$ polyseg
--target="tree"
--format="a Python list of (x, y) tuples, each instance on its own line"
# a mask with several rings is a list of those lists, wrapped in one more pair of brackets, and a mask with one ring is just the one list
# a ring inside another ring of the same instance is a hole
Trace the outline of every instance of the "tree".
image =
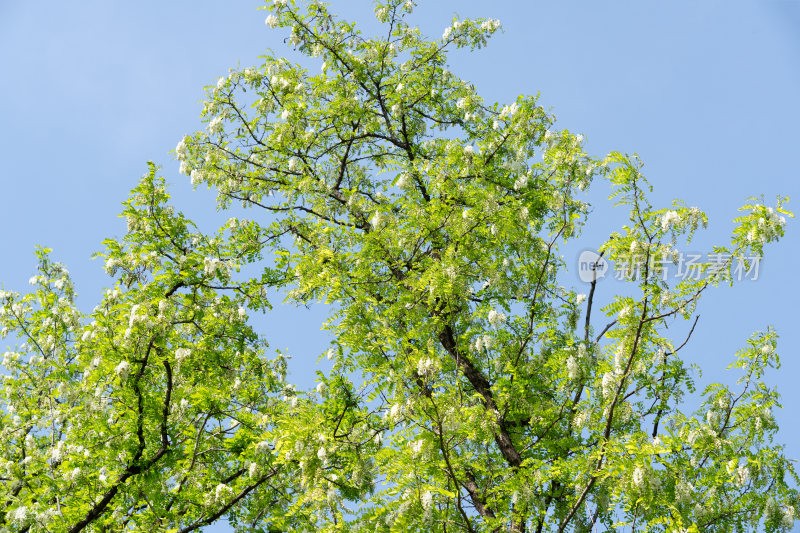
[[(693, 413), (685, 394), (694, 392), (692, 373), (679, 353), (690, 339), (668, 337), (666, 326), (691, 317), (707, 288), (732, 281), (731, 267), (760, 260), (765, 244), (782, 237), (787, 209), (754, 199), (743, 207), (730, 243), (713, 249), (717, 262), (698, 265), (697, 276), (669, 284), (663, 275), (664, 261), (708, 219), (700, 210), (677, 202), (663, 209), (646, 200), (650, 188), (635, 157), (616, 153), (598, 159), (584, 153), (581, 136), (560, 130), (534, 97), (520, 97), (510, 105), (486, 104), (471, 85), (445, 69), (449, 49), (482, 47), (499, 27), (497, 20), (454, 20), (441, 39), (428, 40), (404, 21), (413, 3), (390, 0), (375, 5), (387, 36), (369, 39), (316, 2), (303, 8), (278, 0), (268, 5), (267, 25), (290, 29), (289, 42), (302, 54), (322, 61), (321, 75), (269, 54), (261, 66), (235, 71), (210, 88), (203, 115), (208, 128), (182, 140), (174, 152), (194, 184), (216, 188), (220, 209), (238, 203), (257, 212), (253, 220), (232, 218), (215, 235), (202, 232), (170, 204), (165, 182), (152, 163), (124, 206), (129, 228), (124, 238), (107, 240), (102, 255), (115, 284), (88, 317), (76, 310), (70, 274), (42, 248), (31, 294), (0, 293), (0, 328), (22, 344), (4, 355), (0, 439), (0, 527), (8, 531), (193, 531), (226, 517), (242, 531), (558, 531), (627, 526), (660, 530), (791, 529), (798, 500), (796, 473), (773, 440), (778, 428), (770, 412), (780, 397), (761, 381), (766, 367), (779, 365), (774, 330), (756, 333), (731, 364), (742, 374), (737, 388), (712, 384)], [(568, 267), (558, 250), (579, 236), (590, 210), (581, 193), (597, 178), (610, 180), (617, 204), (631, 219), (599, 249), (605, 259), (631, 264), (636, 297), (619, 295), (597, 315), (594, 281), (587, 297), (563, 286)], [(317, 389), (303, 392), (287, 382), (285, 354), (271, 355), (247, 314), (271, 310), (269, 295), (304, 304), (331, 302), (331, 372), (319, 372)]]

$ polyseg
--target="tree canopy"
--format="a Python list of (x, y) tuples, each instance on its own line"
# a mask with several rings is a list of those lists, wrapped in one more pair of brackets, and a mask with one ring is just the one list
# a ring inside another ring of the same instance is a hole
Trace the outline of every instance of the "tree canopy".
[[(649, 186), (637, 157), (616, 153), (598, 158), (585, 153), (583, 136), (555, 128), (554, 118), (530, 95), (507, 104), (486, 103), (471, 84), (446, 69), (450, 50), (482, 48), (501, 25), (495, 19), (453, 20), (440, 38), (428, 39), (406, 21), (414, 2), (387, 0), (376, 3), (375, 13), (386, 32), (370, 38), (320, 4), (276, 0), (267, 4), (266, 25), (289, 30), (288, 45), (322, 66), (318, 74), (269, 52), (258, 66), (233, 70), (208, 89), (203, 115), (207, 128), (181, 140), (174, 153), (194, 185), (216, 189), (219, 209), (240, 205), (253, 211), (251, 219), (232, 218), (215, 233), (204, 232), (171, 205), (165, 182), (152, 163), (124, 205), (127, 235), (105, 241), (102, 256), (113, 284), (90, 314), (78, 312), (68, 271), (41, 248), (30, 294), (0, 292), (0, 329), (19, 343), (4, 355), (0, 399), (0, 531), (194, 531), (224, 518), (240, 531), (557, 531), (625, 527), (661, 531), (790, 530), (798, 502), (797, 475), (774, 438), (779, 394), (762, 380), (766, 367), (779, 366), (776, 331), (756, 332), (730, 363), (740, 379), (736, 385), (715, 384), (702, 391), (699, 407), (686, 400), (695, 390), (690, 363), (680, 355), (689, 338), (671, 338), (668, 325), (693, 319), (696, 305), (709, 287), (733, 283), (732, 267), (760, 260), (766, 244), (780, 239), (789, 210), (754, 198), (743, 206), (730, 242), (713, 248), (717, 261), (698, 265), (697, 275), (674, 282), (662, 274), (678, 245), (708, 223), (704, 212), (679, 201), (659, 208), (648, 201)], [(621, 296), (595, 310), (595, 279), (586, 296), (563, 284), (569, 265), (558, 251), (579, 236), (591, 213), (583, 192), (598, 178), (613, 185), (612, 201), (630, 219), (597, 250), (610, 262), (632, 262), (634, 296)], [(330, 371), (318, 371), (316, 389), (302, 391), (288, 381), (286, 354), (271, 351), (250, 317), (283, 299), (299, 304), (330, 303)]]

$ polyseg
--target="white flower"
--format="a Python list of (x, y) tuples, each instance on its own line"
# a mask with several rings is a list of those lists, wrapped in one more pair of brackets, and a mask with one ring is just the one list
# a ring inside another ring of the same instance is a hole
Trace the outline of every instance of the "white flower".
[(432, 507), (433, 503), (433, 494), (429, 491), (425, 491), (422, 497), (422, 506), (425, 511), (429, 511)]
[(179, 348), (175, 351), (175, 355), (176, 361), (180, 362), (187, 358), (191, 355), (191, 350), (187, 348)]
[(587, 298), (586, 294), (581, 293), (576, 296), (576, 306), (580, 306), (586, 299)]
[(680, 222), (680, 218), (679, 214), (675, 211), (670, 210), (662, 216), (661, 221), (662, 229), (665, 231), (672, 225), (676, 224)]
[(115, 374), (119, 376), (120, 381), (125, 381), (130, 373), (130, 364), (126, 361), (121, 361), (115, 369)]
[(399, 188), (403, 189), (407, 187), (410, 183), (410, 179), (409, 181), (410, 176), (406, 173), (401, 173), (398, 177), (396, 182), (396, 186)]
[(402, 408), (400, 404), (398, 403), (399, 404), (394, 404), (391, 409), (389, 414), (389, 418), (392, 420), (397, 420), (401, 414), (401, 410)]
[(207, 128), (210, 134), (216, 134), (222, 131), (223, 127), (223, 118), (218, 116), (211, 120), (208, 125)]
[(416, 440), (412, 445), (412, 451), (415, 456), (420, 454), (421, 453), (424, 446), (424, 442), (421, 440)]
[(281, 114), (280, 116), (282, 120), (287, 121), (290, 116), (290, 111), (287, 109), (285, 109)]
[(258, 454), (265, 454), (269, 452), (271, 447), (269, 442), (266, 441), (262, 441), (257, 444), (255, 448), (255, 452)]
[(464, 153), (467, 155), (473, 155), (475, 152), (473, 146), (469, 145), (465, 145), (463, 148)]
[(694, 489), (692, 485), (683, 480), (679, 480), (675, 486), (675, 496), (678, 504), (684, 504), (690, 502), (693, 494)]
[(507, 317), (502, 313), (498, 313), (493, 309), (489, 311), (487, 318), (489, 322), (493, 327), (505, 321)]
[(576, 359), (574, 356), (570, 355), (566, 361), (566, 365), (568, 373), (568, 377), (571, 379), (577, 379), (580, 375), (580, 368)]
[(718, 426), (720, 422), (720, 418), (719, 413), (710, 409), (706, 414), (706, 418), (707, 422), (710, 426), (714, 427)]
[(257, 477), (259, 473), (259, 466), (256, 462), (252, 462), (249, 467), (248, 472), (249, 478), (253, 479)]
[(430, 358), (424, 358), (419, 360), (417, 369), (418, 373), (422, 375), (426, 375), (433, 374), (436, 370), (436, 364), (434, 360)]
[(375, 212), (370, 222), (373, 227), (377, 229), (383, 226), (384, 220), (381, 213), (379, 212)]
[(324, 447), (320, 447), (317, 451), (317, 454), (316, 454), (320, 461), (325, 461), (327, 457), (327, 451)]
[(664, 345), (658, 347), (657, 351), (653, 354), (653, 363), (657, 365), (661, 365), (665, 364), (667, 351)]
[(613, 372), (608, 372), (603, 375), (602, 382), (602, 386), (603, 396), (607, 399), (609, 399), (614, 391), (616, 383), (615, 382), (615, 376)]
[(747, 465), (743, 465), (738, 467), (735, 475), (735, 479), (737, 486), (741, 487), (748, 483), (750, 479), (750, 470)]
[(511, 118), (516, 112), (518, 107), (516, 103), (514, 103), (509, 106), (504, 106), (500, 113), (500, 118)]
[(203, 182), (203, 175), (201, 171), (199, 170), (193, 169), (190, 173), (190, 183), (193, 185), (197, 185)]
[(216, 501), (218, 501), (225, 497), (231, 490), (229, 486), (221, 483), (215, 488), (214, 499)]
[(295, 171), (297, 167), (298, 163), (298, 159), (294, 157), (293, 157), (289, 159), (288, 163), (288, 167), (290, 171)]
[(267, 18), (266, 16), (265, 22), (266, 26), (271, 27), (269, 28), (274, 28), (277, 26), (278, 22), (278, 18), (274, 14), (270, 14)]
[(209, 276), (213, 276), (220, 267), (221, 260), (217, 258), (206, 257), (204, 260), (204, 271), (205, 275)]
[(787, 528), (791, 528), (794, 526), (795, 516), (795, 509), (792, 505), (788, 505), (783, 508), (782, 512), (781, 523), (783, 527)]
[(772, 517), (777, 509), (776, 510), (776, 505), (774, 500), (772, 496), (768, 496), (768, 497), (765, 503), (764, 514), (764, 518), (768, 519)]
[(577, 351), (578, 359), (583, 361), (587, 361), (589, 357), (588, 351), (587, 349), (587, 345), (583, 343), (582, 343), (578, 345)]
[(25, 523), (28, 518), (28, 510), (26, 506), (21, 506), (16, 509), (12, 515), (12, 521), (20, 523)]
[(176, 155), (179, 160), (184, 160), (187, 156), (187, 147), (186, 138), (184, 137), (177, 145), (175, 149)]
[(134, 304), (131, 308), (130, 312), (129, 323), (129, 328), (132, 328), (135, 323), (142, 321), (142, 317), (138, 316), (138, 312), (141, 306), (138, 304)]
[(451, 27), (447, 27), (444, 31), (442, 37), (443, 40), (448, 40), (451, 34), (452, 34), (453, 28)]
[(324, 382), (320, 382), (316, 387), (316, 390), (318, 394), (322, 394), (326, 391), (327, 387), (325, 383)]
[(500, 26), (500, 21), (496, 19), (488, 19), (481, 24), (480, 29), (485, 32), (493, 32), (497, 30)]
[(239, 307), (237, 311), (238, 317), (241, 319), (245, 319), (246, 317), (246, 311), (244, 308), (240, 307)]
[(632, 478), (633, 483), (636, 487), (641, 489), (643, 486), (645, 478), (645, 469), (641, 466), (637, 466), (634, 470)]

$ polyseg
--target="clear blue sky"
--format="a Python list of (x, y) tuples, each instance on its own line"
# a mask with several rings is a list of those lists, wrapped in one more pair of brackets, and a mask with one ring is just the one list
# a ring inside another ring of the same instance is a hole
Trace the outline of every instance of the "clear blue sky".
[[(477, 54), (452, 56), (453, 71), (474, 82), (486, 100), (511, 101), (517, 94), (541, 92), (541, 102), (558, 116), (560, 127), (586, 134), (588, 151), (599, 155), (613, 149), (640, 154), (660, 204), (676, 197), (706, 210), (712, 220), (709, 231), (692, 248), (700, 252), (728, 237), (737, 208), (748, 195), (791, 195), (790, 207), (800, 212), (797, 157), (800, 138), (800, 3), (793, 1), (643, 1), (597, 2), (592, 0), (555, 2), (423, 0), (413, 19), (430, 35), (438, 37), (453, 15), (498, 17), (506, 30)], [(179, 207), (208, 225), (217, 220), (210, 193), (192, 191), (169, 152), (183, 135), (199, 128), (201, 89), (238, 64), (249, 66), (268, 47), (282, 54), (284, 34), (266, 28), (257, 2), (157, 1), (124, 2), (0, 2), (0, 229), (0, 283), (7, 289), (24, 290), (35, 265), (32, 252), (36, 244), (48, 245), (73, 273), (83, 310), (91, 310), (108, 281), (99, 262), (90, 260), (103, 238), (124, 233), (119, 206), (151, 160), (163, 165)], [(789, 455), (800, 459), (800, 430), (795, 422), (800, 401), (798, 282), (800, 221), (793, 220), (782, 243), (769, 247), (759, 280), (713, 291), (701, 304), (699, 327), (685, 355), (707, 369), (704, 378), (734, 380), (720, 372), (752, 331), (773, 324), (779, 332), (783, 369), (768, 376), (782, 391), (785, 408), (778, 416)], [(306, 384), (323, 338), (300, 312), (285, 312), (271, 334), (294, 353), (293, 373)], [(370, 2), (337, 0), (333, 10), (374, 28)], [(581, 242), (584, 248), (596, 247), (613, 227), (608, 220), (595, 220)], [(310, 344), (293, 343), (293, 338), (311, 338)]]

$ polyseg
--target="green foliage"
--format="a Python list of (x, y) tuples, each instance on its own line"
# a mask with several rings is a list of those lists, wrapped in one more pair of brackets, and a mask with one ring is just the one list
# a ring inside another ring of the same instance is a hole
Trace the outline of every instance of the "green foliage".
[[(287, 29), (291, 46), (323, 63), (319, 75), (271, 54), (258, 66), (234, 71), (207, 90), (206, 129), (182, 139), (175, 151), (183, 173), (217, 191), (221, 210), (238, 203), (259, 213), (250, 220), (232, 218), (214, 234), (205, 234), (170, 205), (164, 182), (152, 164), (124, 206), (128, 235), (104, 242), (106, 267), (115, 284), (86, 317), (76, 309), (69, 273), (40, 249), (33, 293), (0, 293), (0, 328), (23, 343), (4, 355), (0, 421), (0, 531), (192, 531), (225, 517), (240, 531), (556, 531), (622, 527), (668, 531), (790, 529), (799, 498), (793, 466), (773, 441), (778, 394), (761, 381), (765, 367), (778, 365), (774, 332), (756, 333), (732, 366), (743, 374), (735, 391), (719, 383), (706, 388), (699, 411), (687, 413), (685, 395), (694, 391), (693, 377), (679, 353), (688, 339), (669, 339), (667, 325), (690, 317), (706, 288), (730, 279), (730, 266), (763, 254), (763, 245), (783, 236), (784, 198), (772, 209), (752, 200), (727, 246), (718, 246), (721, 262), (671, 287), (654, 262), (674, 255), (678, 237), (689, 239), (708, 220), (700, 210), (677, 201), (669, 208), (654, 208), (638, 159), (614, 152), (601, 160), (584, 153), (581, 136), (559, 130), (534, 97), (520, 97), (510, 105), (486, 104), (471, 85), (445, 69), (450, 48), (481, 48), (500, 25), (494, 20), (453, 21), (440, 40), (428, 40), (404, 20), (414, 3), (393, 0), (376, 4), (376, 17), (388, 27), (384, 37), (368, 38), (315, 2), (300, 10), (292, 1), (270, 2), (267, 25)], [(558, 283), (567, 267), (558, 249), (580, 235), (589, 207), (579, 198), (595, 177), (610, 180), (616, 205), (629, 212), (629, 222), (601, 247), (606, 257), (621, 263), (636, 253), (636, 296), (619, 297), (602, 309), (609, 324), (596, 329), (593, 302)], [(268, 292), (302, 304), (332, 302), (330, 372), (318, 371), (316, 390), (299, 391), (286, 380), (286, 355), (269, 352), (248, 314), (271, 310)]]

